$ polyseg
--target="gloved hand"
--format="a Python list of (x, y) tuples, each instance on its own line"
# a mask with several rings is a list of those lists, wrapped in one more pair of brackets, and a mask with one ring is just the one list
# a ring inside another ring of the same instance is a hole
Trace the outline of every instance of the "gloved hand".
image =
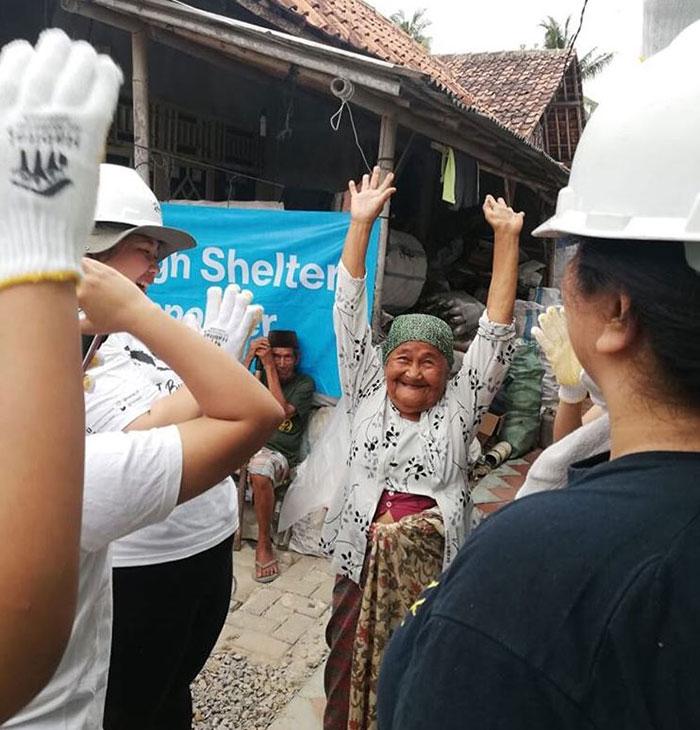
[(196, 316), (190, 312), (183, 316), (182, 321), (188, 328), (202, 335), (202, 329)]
[(262, 322), (263, 308), (259, 305), (251, 305), (253, 294), (247, 290), (241, 291), (237, 284), (228, 285), (223, 293), (220, 287), (210, 287), (207, 292), (207, 299), (203, 329), (203, 335), (240, 361), (243, 357), (245, 345), (252, 332)]
[(88, 234), (92, 227), (97, 192), (99, 163), (123, 78), (121, 72), (110, 58), (99, 54), (85, 41), (72, 42), (62, 30), (52, 29), (42, 32), (35, 49), (25, 41), (18, 40), (5, 45), (0, 56), (0, 287), (19, 283), (45, 280), (62, 281), (80, 278), (80, 261)]
[(540, 346), (551, 364), (555, 376), (560, 386), (559, 395), (560, 400), (569, 403), (579, 403), (585, 399), (587, 392), (587, 387), (581, 383), (582, 368), (574, 352), (570, 341), (563, 307), (549, 306), (545, 312), (538, 317), (539, 327), (533, 327), (531, 331)]

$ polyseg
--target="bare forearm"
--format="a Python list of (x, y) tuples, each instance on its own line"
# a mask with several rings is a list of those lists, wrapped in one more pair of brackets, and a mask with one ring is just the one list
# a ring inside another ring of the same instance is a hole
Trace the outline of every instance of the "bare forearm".
[(583, 413), (582, 418), (582, 425), (585, 425), (597, 419), (604, 415), (605, 411), (600, 405), (594, 404), (588, 410)]
[(157, 427), (161, 427), (180, 423), (197, 418), (202, 415), (202, 410), (196, 400), (184, 383), (176, 392), (167, 395), (157, 400), (152, 404), (149, 412), (141, 416), (127, 426), (126, 431), (139, 430), (146, 430)]
[[(138, 317), (131, 328), (131, 332), (171, 367), (180, 377), (205, 416), (227, 420), (242, 420), (256, 414), (260, 417), (274, 418), (278, 413), (278, 408), (268, 392), (241, 364), (217, 346), (170, 317), (153, 305)], [(181, 397), (186, 398), (186, 390)]]
[(3, 478), (0, 493), (0, 529), (4, 547), (0, 555), (0, 578), (3, 588), (0, 603), (0, 722), (29, 701), (51, 675), (59, 661), (71, 629), (77, 589), (83, 477), (84, 413), (76, 296), (74, 284), (45, 283), (11, 287), (0, 292), (0, 339), (5, 357), (0, 358), (0, 381), (3, 385), (0, 412), (0, 443), (2, 450)]
[(510, 324), (513, 319), (514, 304), (517, 288), (518, 264), (518, 236), (513, 234), (496, 232), (494, 239), (494, 255), (491, 285), (489, 289), (487, 303), (487, 313), (490, 320), (497, 323)]
[(349, 274), (354, 278), (360, 278), (364, 277), (366, 270), (365, 264), (370, 235), (372, 228), (372, 223), (351, 221), (346, 237), (342, 254), (342, 261)]
[(265, 370), (267, 385), (270, 392), (285, 412), (285, 416), (289, 417), (295, 410), (293, 406), (286, 401), (276, 368), (273, 366), (266, 366)]

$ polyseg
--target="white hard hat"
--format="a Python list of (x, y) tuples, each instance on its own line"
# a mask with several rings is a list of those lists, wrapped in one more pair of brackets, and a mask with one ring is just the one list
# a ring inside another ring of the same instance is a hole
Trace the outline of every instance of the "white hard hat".
[(597, 108), (583, 133), (573, 160), (569, 184), (559, 192), (555, 215), (533, 231), (535, 237), (585, 236), (608, 239), (657, 240), (685, 242), (688, 263), (700, 272), (700, 74), (696, 72), (700, 63), (700, 24), (699, 20), (687, 28), (665, 49), (638, 66), (614, 96)]
[(163, 226), (160, 204), (151, 190), (135, 170), (123, 166), (105, 163), (100, 165), (99, 185), (95, 215), (95, 227), (89, 237), (86, 248), (86, 253), (98, 253), (108, 250), (129, 235), (138, 234), (157, 240), (160, 244), (158, 252), (158, 260), (162, 260), (177, 250), (189, 249), (196, 246), (196, 240), (184, 231)]

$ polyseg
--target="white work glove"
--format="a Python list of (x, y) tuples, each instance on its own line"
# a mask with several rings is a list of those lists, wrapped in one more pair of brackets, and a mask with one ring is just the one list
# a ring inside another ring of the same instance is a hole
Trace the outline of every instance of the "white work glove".
[(116, 105), (123, 74), (109, 57), (99, 54), (85, 41), (72, 42), (62, 30), (52, 29), (41, 33), (35, 49), (25, 41), (17, 40), (5, 45), (0, 56), (0, 287), (25, 282), (46, 280), (61, 281), (80, 278), (80, 264), (88, 234), (92, 228), (97, 193), (99, 162), (103, 154), (106, 136)]
[(549, 306), (545, 312), (538, 317), (539, 327), (533, 327), (531, 331), (540, 346), (551, 364), (554, 374), (560, 386), (559, 393), (560, 400), (572, 404), (578, 403), (584, 400), (587, 394), (587, 387), (581, 382), (582, 368), (572, 348), (569, 335), (563, 307)]
[(243, 358), (245, 345), (252, 332), (262, 322), (263, 308), (259, 305), (251, 305), (253, 294), (247, 290), (241, 291), (237, 285), (233, 284), (226, 287), (223, 293), (220, 287), (210, 287), (207, 291), (207, 298), (203, 331), (203, 335), (219, 346), (240, 362)]
[(202, 329), (196, 316), (190, 312), (188, 312), (183, 316), (182, 321), (188, 328), (202, 335)]

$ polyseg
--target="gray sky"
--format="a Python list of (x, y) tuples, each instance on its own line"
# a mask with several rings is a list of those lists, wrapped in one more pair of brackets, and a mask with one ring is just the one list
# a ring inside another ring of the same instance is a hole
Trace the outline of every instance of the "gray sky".
[[(583, 0), (444, 0), (365, 0), (386, 16), (400, 9), (409, 17), (416, 8), (427, 8), (427, 17), (433, 22), (426, 32), (432, 39), (432, 51), (436, 53), (450, 53), (517, 49), (524, 43), (529, 49), (536, 43), (542, 44), (543, 30), (537, 26), (540, 20), (551, 14), (562, 23), (570, 14), (572, 33), (577, 28)], [(596, 45), (600, 50), (616, 52), (616, 58), (606, 71), (587, 86), (585, 93), (600, 102), (610, 92), (627, 70), (638, 63), (641, 51), (643, 0), (589, 0), (577, 46), (580, 55)]]

